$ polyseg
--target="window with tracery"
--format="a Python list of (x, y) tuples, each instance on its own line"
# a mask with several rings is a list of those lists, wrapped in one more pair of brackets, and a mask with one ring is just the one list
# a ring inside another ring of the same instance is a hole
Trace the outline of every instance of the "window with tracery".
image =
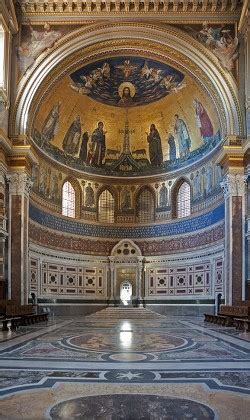
[(154, 198), (152, 192), (148, 189), (146, 189), (141, 192), (137, 198), (136, 208), (137, 212), (137, 221), (140, 222), (152, 222), (154, 221), (155, 209)]
[(105, 190), (100, 194), (98, 204), (98, 219), (100, 222), (107, 223), (114, 223), (114, 206), (115, 208), (114, 202), (114, 198), (110, 191), (106, 190)]
[(68, 181), (64, 183), (62, 191), (62, 215), (70, 217), (75, 218), (76, 208), (76, 197), (75, 190), (70, 182), (68, 182)]
[(191, 191), (190, 186), (187, 182), (183, 182), (179, 188), (177, 195), (177, 217), (180, 218), (189, 216), (191, 213)]

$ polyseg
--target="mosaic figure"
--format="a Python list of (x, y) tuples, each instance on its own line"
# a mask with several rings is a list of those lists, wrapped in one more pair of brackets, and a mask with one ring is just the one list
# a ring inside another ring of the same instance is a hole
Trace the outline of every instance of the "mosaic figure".
[(127, 188), (126, 187), (123, 191), (121, 203), (121, 206), (122, 210), (126, 210), (131, 208), (131, 197), (129, 192)]
[(95, 203), (95, 200), (93, 188), (92, 188), (90, 183), (88, 183), (87, 187), (85, 189), (85, 206), (88, 207), (93, 207)]
[(34, 165), (32, 168), (32, 174), (33, 188), (35, 191), (38, 187), (39, 175), (39, 169), (38, 165)]
[(59, 197), (59, 192), (58, 177), (55, 173), (52, 177), (51, 184), (51, 199), (55, 201), (58, 201)]
[(97, 127), (93, 132), (91, 139), (91, 140), (93, 144), (93, 154), (91, 160), (91, 164), (94, 166), (98, 166), (98, 167), (102, 165), (105, 154), (106, 148), (106, 140), (105, 136), (106, 132), (103, 129), (104, 125), (103, 122), (98, 122), (98, 126)]
[(168, 191), (166, 186), (165, 183), (163, 183), (160, 189), (159, 194), (159, 207), (166, 207), (168, 202)]
[(210, 193), (212, 189), (213, 179), (212, 180), (213, 176), (213, 171), (211, 166), (208, 166), (207, 168), (206, 175), (206, 179), (205, 177), (206, 181), (206, 194), (209, 194)]
[(81, 127), (80, 116), (77, 116), (69, 128), (64, 138), (62, 147), (65, 152), (71, 154), (75, 154), (78, 152), (80, 139), (81, 135)]
[(124, 82), (119, 86), (118, 91), (120, 98), (118, 105), (125, 106), (129, 106), (134, 103), (135, 88), (133, 84), (129, 82)]
[(124, 78), (126, 79), (131, 75), (133, 71), (137, 69), (139, 67), (136, 65), (131, 63), (131, 60), (127, 60), (129, 59), (125, 60), (124, 61), (122, 65), (116, 65), (116, 69), (120, 69), (118, 70), (122, 71)]
[(188, 157), (189, 153), (190, 153), (191, 141), (187, 127), (187, 126), (183, 119), (179, 118), (179, 114), (175, 114), (175, 125), (174, 130), (177, 136), (178, 141), (180, 158), (184, 157)]
[(94, 148), (94, 144), (91, 142), (90, 141), (88, 148), (86, 163), (87, 165), (91, 165), (92, 164), (93, 152)]
[(195, 109), (197, 125), (200, 130), (200, 133), (203, 140), (213, 137), (214, 131), (213, 133), (213, 128), (212, 123), (207, 113), (207, 112), (201, 103), (196, 98), (193, 102), (193, 104)]
[(161, 166), (163, 162), (163, 157), (161, 141), (160, 135), (157, 129), (156, 128), (155, 124), (151, 124), (149, 133), (145, 133), (147, 134), (147, 140), (149, 144), (149, 154), (151, 165), (157, 167), (157, 166)]
[(84, 132), (82, 136), (82, 140), (80, 149), (79, 158), (84, 162), (86, 162), (87, 158), (87, 154), (88, 146), (89, 136), (88, 132)]
[(124, 87), (121, 99), (119, 101), (119, 105), (131, 105), (129, 104), (133, 103), (133, 99), (130, 92), (130, 88), (128, 87)]
[(41, 135), (43, 143), (45, 142), (49, 142), (53, 140), (58, 131), (59, 125), (59, 120), (60, 108), (61, 102), (57, 102), (59, 103), (55, 104), (47, 116), (45, 120), (41, 131)]
[(193, 194), (195, 198), (199, 197), (201, 194), (201, 179), (199, 171), (197, 171), (193, 181)]
[(40, 173), (39, 186), (39, 191), (42, 195), (46, 195), (47, 189), (47, 185), (48, 179), (47, 170), (43, 168)]
[(169, 132), (168, 138), (169, 152), (169, 160), (171, 161), (175, 161), (176, 159), (176, 146), (174, 137), (171, 132), (170, 134)]

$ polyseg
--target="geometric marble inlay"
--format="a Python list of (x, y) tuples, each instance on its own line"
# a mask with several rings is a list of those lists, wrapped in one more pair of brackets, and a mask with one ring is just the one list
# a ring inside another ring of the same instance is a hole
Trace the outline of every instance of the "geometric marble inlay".
[[(192, 400), (177, 398), (151, 395), (114, 394), (116, 395), (103, 395), (91, 396), (73, 399), (59, 403), (51, 409), (50, 413), (51, 419), (72, 419), (76, 418), (85, 419), (108, 419), (112, 420), (119, 419), (129, 420), (142, 419), (156, 419), (177, 420), (186, 419), (193, 420), (202, 419), (211, 420), (215, 418), (215, 413), (207, 406)], [(96, 415), (93, 417), (93, 412)]]
[(185, 339), (161, 333), (133, 334), (133, 330), (121, 330), (114, 334), (107, 334), (99, 332), (92, 333), (88, 333), (71, 338), (67, 342), (70, 346), (79, 348), (80, 349), (86, 349), (98, 351), (121, 351), (121, 349), (124, 351), (159, 351), (168, 350), (185, 346), (188, 343)]

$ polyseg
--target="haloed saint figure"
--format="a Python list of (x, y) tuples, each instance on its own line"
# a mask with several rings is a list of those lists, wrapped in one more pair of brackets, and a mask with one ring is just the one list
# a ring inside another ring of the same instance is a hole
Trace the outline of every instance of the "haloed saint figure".
[(90, 164), (98, 167), (102, 165), (105, 154), (106, 148), (106, 139), (105, 137), (106, 131), (104, 131), (104, 125), (102, 121), (98, 122), (97, 128), (93, 131), (91, 139), (92, 145), (92, 155)]

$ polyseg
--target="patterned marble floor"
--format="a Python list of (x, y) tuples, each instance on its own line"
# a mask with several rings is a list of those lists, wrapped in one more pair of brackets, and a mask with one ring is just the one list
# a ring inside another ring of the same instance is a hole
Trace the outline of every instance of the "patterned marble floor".
[(227, 328), (204, 323), (202, 318), (157, 317), (150, 319), (124, 319), (105, 318), (95, 317), (56, 318), (48, 322), (20, 328), (15, 332), (0, 333), (0, 419), (96, 419), (109, 420), (124, 419), (128, 420), (149, 419), (211, 419), (232, 420), (249, 418), (250, 406), (250, 334), (237, 332), (234, 328)]

